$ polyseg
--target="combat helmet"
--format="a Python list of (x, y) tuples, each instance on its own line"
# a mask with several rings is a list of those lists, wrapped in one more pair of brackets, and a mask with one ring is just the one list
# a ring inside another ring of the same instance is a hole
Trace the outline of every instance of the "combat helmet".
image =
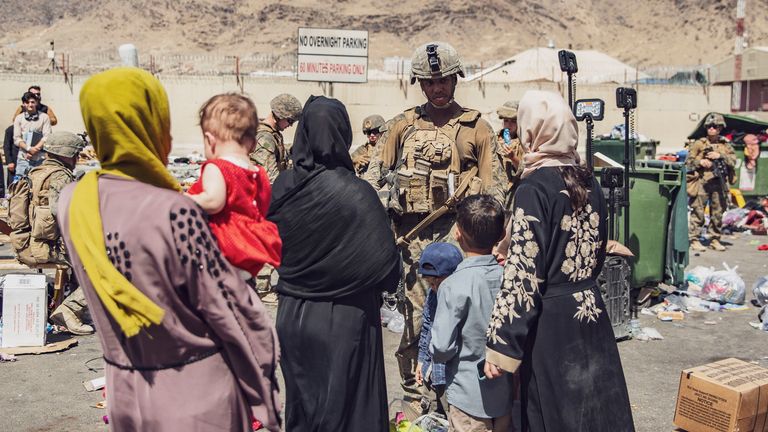
[(726, 123), (723, 116), (721, 114), (715, 113), (710, 113), (706, 118), (703, 124), (704, 125), (714, 124), (722, 127), (723, 129), (726, 125)]
[(44, 151), (50, 154), (68, 158), (75, 157), (85, 146), (84, 140), (76, 134), (70, 132), (58, 131), (50, 134), (44, 145)]
[(292, 95), (284, 93), (277, 96), (270, 101), (270, 108), (274, 115), (279, 119), (283, 119), (296, 121), (301, 117), (302, 105), (298, 99)]
[(411, 84), (415, 83), (417, 79), (432, 79), (445, 77), (457, 74), (463, 78), (465, 76), (460, 58), (457, 52), (450, 44), (443, 42), (431, 42), (417, 48), (412, 55), (411, 64)]
[(496, 111), (500, 119), (516, 119), (518, 114), (518, 109), (519, 103), (516, 101), (507, 101), (500, 107)]
[(384, 125), (385, 121), (383, 117), (379, 115), (372, 115), (367, 117), (363, 121), (362, 126), (363, 134), (367, 130), (377, 129), (381, 132)]

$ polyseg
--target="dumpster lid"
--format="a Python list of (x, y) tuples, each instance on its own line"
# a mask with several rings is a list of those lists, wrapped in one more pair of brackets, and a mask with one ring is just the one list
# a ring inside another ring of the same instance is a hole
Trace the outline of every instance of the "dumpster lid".
[[(727, 127), (723, 130), (723, 134), (733, 131), (742, 132), (734, 140), (734, 142), (742, 142), (743, 135), (748, 133), (757, 134), (763, 133), (768, 127), (768, 122), (763, 121), (744, 116), (730, 114), (718, 113), (724, 117)], [(706, 136), (706, 130), (703, 125), (706, 119), (711, 113), (706, 113), (701, 119), (692, 133), (688, 137), (688, 139), (698, 139)]]

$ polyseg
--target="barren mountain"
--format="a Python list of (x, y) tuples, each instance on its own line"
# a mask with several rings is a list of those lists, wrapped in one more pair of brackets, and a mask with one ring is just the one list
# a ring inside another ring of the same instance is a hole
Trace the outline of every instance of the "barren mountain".
[[(173, 55), (250, 56), (266, 54), (276, 58), (296, 52), (297, 27), (355, 28), (369, 30), (371, 66), (377, 67), (385, 56), (409, 56), (414, 46), (429, 40), (445, 40), (455, 45), (467, 62), (488, 64), (534, 46), (545, 46), (551, 39), (556, 46), (600, 50), (631, 64), (646, 67), (665, 65), (691, 65), (716, 62), (731, 53), (734, 45), (736, 0), (489, 0), (476, 2), (412, 0), (405, 2), (389, 0), (329, 0), (322, 2), (303, 0), (288, 2), (209, 0), (2, 0), (0, 19), (0, 61), (16, 56), (47, 50), (49, 41), (55, 39), (57, 52), (71, 54), (74, 67), (79, 59), (97, 53), (114, 54), (117, 45), (128, 42), (134, 43), (143, 55)], [(762, 25), (768, 18), (766, 0), (748, 0), (746, 25), (751, 45), (768, 44), (768, 26)], [(29, 66), (16, 59), (11, 68), (23, 69)]]

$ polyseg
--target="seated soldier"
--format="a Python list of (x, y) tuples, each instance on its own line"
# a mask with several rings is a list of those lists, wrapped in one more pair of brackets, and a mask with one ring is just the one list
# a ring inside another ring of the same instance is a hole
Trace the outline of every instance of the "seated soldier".
[[(20, 261), (32, 267), (42, 264), (56, 264), (69, 266), (63, 241), (57, 225), (57, 208), (60, 191), (68, 184), (75, 181), (73, 171), (76, 165), (78, 155), (86, 143), (77, 135), (69, 132), (53, 132), (44, 145), (45, 158), (41, 165), (30, 170), (28, 174), (29, 182), (19, 181), (11, 187), (11, 207), (10, 220), (13, 231), (11, 235), (14, 248)], [(93, 334), (93, 327), (83, 323), (83, 316), (87, 311), (84, 297), (81, 288), (77, 288), (50, 316), (51, 321), (66, 328), (71, 334)], [(31, 192), (26, 210), (15, 204), (19, 196)]]

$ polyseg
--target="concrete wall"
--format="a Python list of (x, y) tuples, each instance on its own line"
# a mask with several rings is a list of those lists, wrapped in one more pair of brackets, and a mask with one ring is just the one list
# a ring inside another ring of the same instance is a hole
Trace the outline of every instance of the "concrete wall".
[[(705, 88), (695, 86), (647, 86), (638, 89), (639, 108), (635, 115), (636, 128), (642, 134), (661, 141), (661, 148), (671, 150), (681, 147), (701, 116), (709, 111), (729, 111), (730, 87), (721, 86)], [(194, 149), (201, 149), (201, 140), (197, 120), (197, 110), (206, 99), (218, 93), (238, 90), (234, 77), (169, 77), (160, 77), (168, 93), (172, 112), (172, 130), (174, 141), (174, 154), (185, 154)], [(333, 95), (346, 104), (355, 134), (353, 147), (365, 141), (360, 129), (363, 118), (376, 112), (388, 119), (406, 108), (422, 103), (424, 99), (419, 88), (395, 81), (372, 81), (366, 84), (333, 84)], [(60, 76), (38, 75), (0, 75), (0, 113), (7, 113), (6, 123), (11, 124), (11, 115), (20, 102), (20, 97), (30, 84), (41, 85), (44, 102), (53, 107), (59, 119), (57, 129), (78, 132), (84, 130), (79, 108), (78, 94), (86, 77), (75, 77), (71, 88)], [(459, 83), (456, 98), (462, 105), (480, 110), (496, 129), (501, 126), (494, 109), (509, 99), (519, 100), (528, 89), (558, 90), (558, 85), (551, 83), (471, 83)], [(280, 93), (287, 92), (293, 94), (303, 101), (311, 95), (328, 94), (331, 89), (318, 83), (298, 82), (290, 78), (254, 78), (246, 77), (244, 91), (253, 98), (262, 116), (268, 112), (270, 99)], [(615, 107), (615, 85), (584, 85), (577, 88), (577, 97), (604, 99), (607, 108), (605, 120), (596, 124), (595, 134), (609, 132), (612, 126), (623, 122), (622, 112)], [(286, 131), (286, 140), (291, 143), (294, 132), (293, 128)], [(584, 127), (581, 123), (583, 141)]]

